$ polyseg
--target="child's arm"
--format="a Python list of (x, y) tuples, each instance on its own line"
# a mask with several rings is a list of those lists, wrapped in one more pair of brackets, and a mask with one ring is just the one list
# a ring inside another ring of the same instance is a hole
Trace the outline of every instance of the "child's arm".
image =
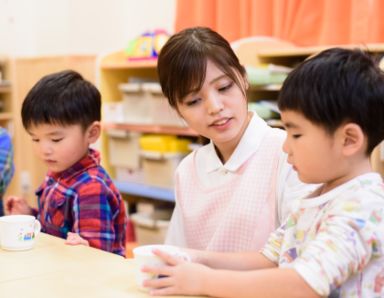
[(6, 214), (12, 214), (10, 215), (17, 214), (31, 215), (33, 214), (33, 210), (28, 204), (24, 198), (20, 197), (12, 196), (10, 196), (6, 198), (4, 203)]
[(240, 270), (252, 270), (257, 269), (272, 268), (277, 267), (275, 263), (271, 261), (262, 254), (258, 252), (222, 252), (202, 251), (198, 250), (186, 249), (186, 251), (191, 258), (192, 261), (198, 263), (205, 265), (211, 268), (219, 269)]
[[(294, 269), (284, 269), (272, 268), (249, 271), (241, 271), (215, 270), (199, 264), (191, 263), (176, 259), (163, 253), (156, 251), (156, 254), (162, 257), (171, 266), (152, 268), (143, 268), (143, 271), (152, 273), (158, 275), (164, 275), (168, 277), (143, 282), (145, 287), (154, 288), (149, 292), (153, 295), (174, 295), (178, 294), (197, 295), (205, 295), (219, 297), (299, 297), (311, 298), (312, 297), (319, 297), (300, 276)], [(250, 253), (244, 257), (249, 260)], [(241, 253), (236, 255), (240, 257)]]
[(90, 246), (125, 256), (125, 231), (126, 219), (125, 210), (122, 209), (121, 199), (106, 185), (97, 180), (93, 180), (92, 183), (84, 183), (78, 191), (78, 199), (73, 204), (77, 204), (76, 213), (74, 216), (73, 232), (79, 234), (83, 239), (87, 240)]

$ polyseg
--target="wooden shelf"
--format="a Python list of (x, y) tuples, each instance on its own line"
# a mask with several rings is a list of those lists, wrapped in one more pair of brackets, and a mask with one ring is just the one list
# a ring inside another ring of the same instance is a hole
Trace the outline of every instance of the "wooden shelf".
[(324, 46), (302, 47), (297, 47), (281, 48), (264, 50), (260, 50), (257, 54), (258, 57), (263, 58), (291, 57), (299, 56), (308, 56), (333, 47), (352, 48), (359, 48), (373, 52), (384, 52), (384, 43), (373, 43), (375, 44), (357, 45), (332, 45)]
[(121, 193), (144, 197), (159, 200), (170, 202), (174, 202), (174, 193), (173, 189), (164, 188), (151, 186), (149, 185), (139, 183), (127, 182), (118, 181), (114, 180), (114, 184)]
[(113, 123), (103, 123), (102, 125), (105, 130), (111, 129), (115, 129), (131, 131), (144, 133), (163, 134), (179, 135), (188, 136), (198, 136), (198, 134), (189, 128), (187, 127), (168, 126), (152, 125), (139, 125), (133, 124)]
[(0, 120), (11, 120), (12, 118), (12, 113), (6, 112), (0, 112)]
[(2, 85), (0, 82), (0, 94), (6, 93), (10, 93), (11, 91), (11, 86), (9, 85)]
[(282, 85), (280, 84), (270, 84), (266, 85), (250, 85), (249, 91), (276, 91), (276, 92), (280, 90)]
[(109, 55), (103, 58), (101, 62), (101, 69), (106, 70), (111, 69), (109, 70), (128, 69), (139, 69), (152, 68), (156, 68), (157, 63), (157, 59), (150, 59), (136, 60), (132, 61), (128, 60), (123, 51), (121, 51)]

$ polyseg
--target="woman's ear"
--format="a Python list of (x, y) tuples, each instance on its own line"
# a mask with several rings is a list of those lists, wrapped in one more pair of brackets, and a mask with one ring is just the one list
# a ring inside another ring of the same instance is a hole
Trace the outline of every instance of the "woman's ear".
[(86, 133), (88, 138), (88, 140), (90, 144), (95, 143), (98, 139), (101, 133), (101, 125), (100, 121), (94, 121), (88, 128)]
[(362, 130), (360, 126), (354, 123), (347, 123), (347, 124), (343, 126), (342, 130), (343, 140), (343, 153), (347, 156), (351, 156), (357, 153), (358, 152), (365, 152), (367, 144), (366, 143), (366, 137)]

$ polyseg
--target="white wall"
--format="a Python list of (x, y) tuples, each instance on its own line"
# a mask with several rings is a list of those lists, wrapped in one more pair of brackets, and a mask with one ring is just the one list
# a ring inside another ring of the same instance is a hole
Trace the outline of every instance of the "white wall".
[(173, 34), (175, 16), (176, 0), (0, 0), (0, 54), (16, 56), (31, 56), (65, 54), (103, 54), (125, 48), (129, 40), (134, 38), (147, 30), (162, 28)]

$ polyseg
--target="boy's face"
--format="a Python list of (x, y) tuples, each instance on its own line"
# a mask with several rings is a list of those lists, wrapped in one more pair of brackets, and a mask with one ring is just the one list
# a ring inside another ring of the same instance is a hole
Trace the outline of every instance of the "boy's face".
[(31, 126), (28, 130), (28, 132), (32, 138), (35, 151), (38, 156), (47, 166), (49, 171), (56, 172), (61, 172), (67, 169), (84, 157), (87, 153), (90, 142), (87, 134), (80, 125), (70, 125), (66, 126), (47, 124), (40, 124), (36, 126)]
[(305, 183), (327, 183), (338, 180), (341, 176), (343, 158), (341, 154), (342, 150), (337, 131), (331, 136), (324, 128), (314, 124), (307, 119), (300, 113), (293, 111), (287, 110), (281, 112), (281, 117), (287, 132), (287, 136), (282, 149), (288, 154), (288, 161), (298, 173), (299, 179)]
[(241, 89), (213, 63), (208, 60), (207, 64), (205, 80), (201, 89), (195, 93), (188, 94), (182, 101), (177, 103), (177, 108), (179, 113), (191, 128), (201, 135), (212, 140), (219, 149), (228, 147), (230, 148), (236, 146), (242, 135), (247, 125), (248, 121), (247, 103)]

